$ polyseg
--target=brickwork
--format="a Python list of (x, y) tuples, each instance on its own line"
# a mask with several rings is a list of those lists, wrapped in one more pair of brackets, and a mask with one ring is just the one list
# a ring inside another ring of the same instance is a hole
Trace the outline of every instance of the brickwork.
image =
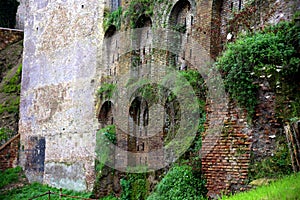
[(0, 28), (0, 51), (4, 49), (8, 46), (14, 43), (23, 39), (23, 31), (19, 30), (12, 29)]
[[(96, 0), (68, 1), (48, 1), (36, 0), (29, 7), (28, 1), (24, 0), (21, 4), (25, 10), (25, 27), (23, 73), (21, 103), (20, 129), (22, 149), (20, 163), (25, 166), (30, 181), (37, 180), (55, 186), (78, 190), (92, 190), (95, 177), (94, 165), (96, 140), (96, 132), (105, 125), (117, 122), (121, 127), (116, 127), (117, 135), (117, 146), (121, 149), (136, 152), (142, 149), (146, 152), (150, 149), (158, 149), (162, 146), (163, 130), (159, 131), (150, 141), (129, 137), (129, 133), (138, 134), (137, 129), (141, 129), (144, 135), (146, 128), (151, 128), (151, 122), (159, 124), (155, 115), (164, 116), (165, 112), (160, 108), (148, 113), (149, 125), (136, 125), (137, 119), (145, 121), (145, 116), (129, 115), (133, 99), (125, 94), (127, 86), (123, 85), (116, 99), (112, 99), (112, 112), (104, 105), (109, 99), (101, 99), (96, 93), (103, 83), (118, 83), (120, 77), (128, 76), (134, 84), (141, 77), (153, 77), (157, 74), (165, 74), (160, 67), (151, 65), (150, 59), (165, 66), (175, 55), (159, 49), (153, 49), (153, 42), (158, 35), (152, 35), (151, 28), (171, 27), (182, 28), (184, 35), (179, 42), (176, 42), (178, 53), (175, 57), (175, 65), (179, 64), (177, 56), (185, 57), (199, 65), (205, 62), (189, 48), (188, 43), (192, 37), (214, 59), (223, 49), (226, 43), (234, 40), (238, 32), (249, 29), (254, 30), (261, 28), (267, 23), (275, 23), (281, 19), (289, 19), (293, 10), (289, 10), (295, 2), (275, 1), (270, 0), (266, 3), (259, 4), (255, 1), (249, 5), (250, 1), (184, 0), (175, 0), (163, 2), (165, 10), (161, 10), (162, 5), (155, 5), (153, 16), (141, 15), (137, 22), (137, 27), (145, 27), (133, 45), (130, 40), (119, 37), (118, 33), (130, 28), (128, 22), (122, 23), (119, 31), (112, 25), (105, 34), (102, 26), (104, 9), (114, 10), (121, 2), (124, 11), (129, 4), (129, 1), (100, 1)], [(228, 109), (223, 107), (210, 108), (211, 102), (207, 102), (207, 123), (221, 120), (220, 116), (225, 118), (224, 130), (218, 140), (204, 141), (204, 146), (208, 146), (212, 141), (217, 143), (213, 149), (203, 149), (203, 171), (208, 181), (209, 195), (214, 196), (222, 191), (227, 192), (246, 189), (247, 172), (250, 161), (251, 143), (255, 142), (253, 150), (259, 149), (262, 143), (268, 145), (268, 134), (273, 134), (273, 129), (261, 140), (259, 132), (265, 118), (269, 118), (269, 113), (264, 113), (264, 109), (273, 109), (267, 100), (258, 107), (258, 114), (253, 128), (247, 123), (245, 111), (239, 109), (235, 103), (231, 102)], [(120, 167), (128, 165), (128, 155), (116, 150), (115, 164)], [(135, 157), (133, 162), (157, 164), (154, 159), (163, 158), (163, 153), (146, 158)], [(31, 154), (27, 152), (35, 152), (44, 147), (44, 154)], [(115, 184), (110, 181), (108, 190), (103, 191), (103, 195), (111, 190)], [(266, 92), (262, 94), (265, 98), (270, 95)], [(146, 106), (142, 106), (140, 111), (145, 111)], [(122, 98), (131, 100), (123, 103)], [(122, 52), (123, 48), (132, 51)], [(209, 134), (205, 132), (204, 139)], [(220, 115), (211, 114), (216, 112)]]
[[(226, 193), (245, 190), (247, 188), (246, 183), (248, 176), (248, 169), (250, 162), (251, 139), (252, 131), (247, 122), (247, 117), (245, 112), (237, 107), (235, 103), (231, 102), (227, 111), (224, 107), (216, 107), (214, 111), (218, 113), (218, 118), (210, 114), (213, 110), (207, 104), (207, 114), (208, 118), (207, 123), (211, 120), (219, 120), (219, 116), (223, 116), (225, 120), (223, 129), (220, 135), (210, 139), (210, 140), (205, 139), (208, 134), (214, 134), (210, 132), (205, 132), (203, 136), (203, 145), (202, 152), (205, 156), (202, 157), (202, 162), (203, 172), (207, 180), (207, 188), (209, 191), (208, 196), (214, 197), (222, 191)], [(209, 147), (213, 145), (213, 150)], [(206, 128), (208, 128), (208, 124), (206, 124)]]
[(6, 143), (0, 147), (0, 170), (4, 171), (5, 170), (9, 168), (16, 167), (16, 166), (18, 162), (19, 154), (19, 150), (20, 136), (19, 134), (15, 136)]

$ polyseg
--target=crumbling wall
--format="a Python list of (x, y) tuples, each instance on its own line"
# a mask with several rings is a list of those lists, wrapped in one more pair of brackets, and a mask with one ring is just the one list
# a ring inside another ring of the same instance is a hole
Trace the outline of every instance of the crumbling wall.
[(20, 135), (18, 134), (12, 138), (5, 144), (0, 147), (0, 170), (4, 171), (5, 170), (9, 168), (16, 167), (16, 166), (18, 162), (19, 155), (19, 151)]

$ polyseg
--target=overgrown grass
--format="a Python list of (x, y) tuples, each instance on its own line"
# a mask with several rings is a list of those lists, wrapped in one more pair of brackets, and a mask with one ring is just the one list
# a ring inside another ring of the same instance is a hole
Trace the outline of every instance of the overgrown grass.
[(300, 199), (300, 173), (298, 173), (286, 177), (280, 180), (278, 180), (274, 182), (269, 185), (260, 187), (255, 189), (248, 192), (241, 193), (231, 196), (223, 196), (222, 199), (225, 200), (256, 200), (260, 199), (267, 200), (291, 200)]
[[(19, 200), (27, 200), (30, 198), (40, 195), (49, 191), (49, 190), (52, 192), (59, 193), (59, 189), (50, 187), (39, 183), (32, 183), (34, 184), (27, 185), (21, 188), (13, 189), (14, 190), (5, 191), (0, 193), (0, 199)], [(68, 190), (63, 190), (62, 193), (63, 194), (71, 196), (77, 196), (85, 198), (89, 198), (91, 194), (92, 193), (86, 193), (76, 192)], [(59, 195), (56, 195), (52, 194), (50, 199), (59, 199)], [(36, 199), (40, 200), (47, 199), (48, 199), (48, 195), (45, 196)], [(71, 198), (63, 197), (65, 198), (60, 198), (65, 200), (73, 198)]]
[[(20, 182), (20, 178), (24, 178), (24, 174), (22, 172), (22, 168), (20, 167), (15, 167), (17, 168), (12, 168), (8, 169), (3, 172), (0, 171), (0, 190), (0, 199), (19, 200), (27, 200), (30, 198), (40, 195), (49, 191), (49, 190), (52, 192), (59, 193), (59, 189), (50, 187), (39, 183), (35, 183), (23, 186), (23, 187), (10, 190), (3, 190), (4, 187), (14, 183), (18, 183)], [(85, 198), (89, 198), (91, 195), (91, 193), (84, 193), (67, 190), (62, 190), (62, 194), (68, 195), (71, 196), (77, 196)], [(51, 194), (51, 199), (59, 199), (58, 195)], [(40, 200), (44, 199), (48, 199), (48, 195), (36, 199)], [(72, 199), (70, 198), (60, 198), (63, 199)]]
[(5, 84), (1, 90), (1, 92), (7, 93), (8, 94), (15, 93), (20, 94), (20, 90), (21, 86), (20, 81), (21, 83), (22, 64), (21, 66), (20, 64), (17, 70), (13, 76), (8, 80), (5, 80)]
[[(11, 168), (6, 170), (2, 172), (1, 170), (0, 173), (0, 189), (1, 189), (5, 186), (18, 181), (19, 179), (19, 174), (21, 173), (22, 169), (21, 167), (17, 167), (15, 168)], [(1, 200), (1, 195), (0, 198)]]

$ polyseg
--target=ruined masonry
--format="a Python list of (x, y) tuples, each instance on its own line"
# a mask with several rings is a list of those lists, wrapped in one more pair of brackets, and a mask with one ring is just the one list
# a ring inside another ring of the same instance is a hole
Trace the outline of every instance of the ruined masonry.
[[(105, 0), (22, 0), (18, 12), (18, 27), (24, 27), (24, 50), (19, 128), (21, 144), (20, 161), (30, 182), (37, 181), (56, 187), (61, 187), (80, 191), (93, 189), (95, 178), (95, 159), (96, 133), (103, 125), (113, 123), (111, 105), (115, 105), (114, 112), (118, 112), (118, 106), (116, 102), (111, 102), (106, 99), (98, 99), (97, 90), (104, 82), (115, 83), (115, 78), (131, 70), (131, 58), (124, 56), (120, 58), (118, 50), (128, 41), (110, 41), (112, 43), (103, 43), (105, 38), (131, 28), (128, 23), (122, 23), (119, 30), (112, 24), (105, 33), (103, 28), (104, 12), (115, 10), (120, 5), (124, 11), (131, 1)], [(238, 32), (245, 30), (257, 30), (268, 24), (277, 23), (281, 20), (289, 20), (296, 9), (297, 1), (272, 0), (262, 1), (248, 1), (234, 0), (230, 1), (212, 0), (170, 0), (159, 4), (155, 4), (153, 16), (141, 15), (137, 21), (138, 27), (149, 27), (160, 28), (164, 24), (168, 27), (184, 24), (185, 32), (184, 39), (191, 37), (205, 48), (211, 58), (215, 58), (222, 50), (225, 44), (234, 38)], [(229, 136), (224, 134), (213, 149), (208, 150), (206, 157), (202, 161), (203, 170), (208, 182), (209, 195), (213, 195), (222, 191), (241, 190), (245, 189), (252, 142), (253, 130), (247, 125), (246, 114), (243, 110), (239, 110), (234, 103), (230, 103), (229, 109), (216, 108), (225, 119), (225, 126), (230, 126), (235, 129), (229, 132)], [(137, 141), (132, 147), (127, 133), (121, 132), (117, 129), (117, 136), (120, 147), (134, 151), (141, 151), (139, 144), (147, 144), (142, 147), (142, 151), (153, 148), (158, 148), (160, 132), (154, 142)], [(128, 104), (127, 113), (121, 113), (136, 123), (137, 117), (129, 113), (140, 113)], [(155, 66), (150, 67), (133, 73), (140, 77), (142, 73), (150, 74), (156, 70)], [(146, 112), (147, 105), (137, 99), (132, 99), (132, 103), (139, 104), (141, 111)], [(212, 102), (207, 102), (208, 121), (219, 120), (209, 113), (214, 111), (209, 107)], [(150, 55), (151, 47), (141, 52), (141, 61), (145, 61), (146, 55)], [(183, 51), (183, 56), (193, 58), (197, 56), (187, 49)], [(239, 16), (232, 13), (244, 13), (249, 22), (245, 23)], [(104, 45), (112, 46), (113, 52), (102, 52)], [(109, 57), (109, 63), (102, 63), (104, 55)], [(161, 10), (164, 4), (170, 9), (165, 12)], [(244, 154), (236, 154), (238, 148)], [(162, 55), (158, 55), (162, 59), (168, 60)], [(145, 163), (148, 157), (140, 161)], [(151, 41), (151, 37), (147, 37), (147, 41)], [(147, 120), (142, 116), (140, 120)], [(203, 141), (204, 145), (210, 141)], [(207, 133), (203, 133), (204, 139)]]

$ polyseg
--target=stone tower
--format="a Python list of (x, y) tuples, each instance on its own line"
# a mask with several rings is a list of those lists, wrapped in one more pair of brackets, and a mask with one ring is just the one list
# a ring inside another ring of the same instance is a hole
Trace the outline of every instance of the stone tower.
[(21, 156), (20, 161), (30, 181), (37, 181), (60, 187), (76, 190), (91, 190), (94, 179), (94, 162), (95, 134), (98, 127), (98, 123), (95, 112), (95, 97), (96, 69), (99, 49), (103, 36), (102, 21), (104, 2), (97, 0), (90, 0), (70, 1), (66, 0), (52, 1), (37, 0), (21, 2), (23, 6), (27, 5), (27, 13), (25, 18), (24, 53), (22, 81), (21, 108), (19, 129), (21, 134)]

